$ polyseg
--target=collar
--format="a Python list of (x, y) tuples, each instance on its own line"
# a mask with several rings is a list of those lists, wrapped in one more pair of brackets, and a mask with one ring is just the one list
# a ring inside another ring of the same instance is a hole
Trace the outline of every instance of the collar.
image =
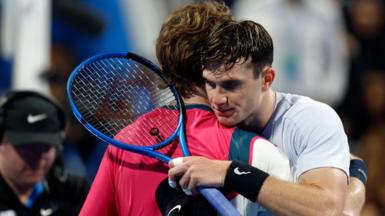
[(205, 104), (187, 104), (185, 105), (186, 109), (199, 109), (207, 111), (213, 112), (210, 106)]

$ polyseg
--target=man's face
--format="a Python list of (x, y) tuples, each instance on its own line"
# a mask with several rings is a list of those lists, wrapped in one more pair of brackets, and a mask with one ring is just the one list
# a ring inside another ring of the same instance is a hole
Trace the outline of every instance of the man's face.
[(10, 181), (12, 181), (14, 185), (25, 186), (32, 186), (42, 180), (52, 165), (54, 161), (56, 154), (56, 149), (52, 147), (42, 144), (37, 144), (23, 145), (15, 147), (12, 144), (5, 140), (0, 146), (0, 168), (2, 175)]
[(247, 62), (236, 64), (228, 71), (219, 72), (206, 70), (203, 71), (203, 76), (206, 81), (206, 90), (210, 104), (219, 122), (227, 126), (232, 126), (246, 124), (254, 119), (258, 111), (261, 106), (263, 93), (263, 80), (260, 76), (255, 78), (254, 71), (249, 59)]

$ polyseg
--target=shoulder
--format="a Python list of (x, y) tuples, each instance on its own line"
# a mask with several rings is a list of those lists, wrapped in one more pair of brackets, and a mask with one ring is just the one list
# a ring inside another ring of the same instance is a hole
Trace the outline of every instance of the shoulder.
[(242, 130), (243, 129), (236, 128), (232, 133), (231, 141), (230, 142), (230, 146), (229, 159), (232, 160), (239, 160), (245, 163), (250, 163), (251, 150), (252, 150), (254, 140), (257, 139), (263, 139), (254, 133)]
[(285, 110), (282, 112), (281, 110), (282, 117), (282, 121), (286, 121), (294, 127), (304, 128), (305, 129), (309, 127), (318, 127), (322, 125), (327, 126), (333, 127), (338, 126), (338, 127), (342, 126), (341, 120), (338, 115), (333, 108), (326, 104), (312, 99), (308, 97), (298, 95), (284, 94), (281, 100), (280, 108)]
[(60, 215), (77, 215), (79, 212), (86, 198), (90, 188), (90, 183), (87, 179), (83, 177), (75, 176), (71, 175), (66, 172), (56, 173), (52, 174), (46, 178), (45, 189), (45, 195), (43, 199), (47, 202), (47, 206), (55, 206), (55, 211), (60, 212)]
[[(279, 102), (274, 119), (270, 126), (269, 130), (272, 140), (281, 146), (288, 155), (296, 155), (310, 145), (314, 146), (319, 144), (326, 143), (330, 145), (335, 145), (335, 142), (346, 144), (346, 135), (341, 120), (335, 111), (328, 105), (314, 100), (308, 97), (302, 96), (285, 94)], [(295, 145), (295, 152), (289, 149)]]
[(49, 190), (52, 194), (57, 194), (62, 197), (67, 197), (66, 194), (68, 194), (70, 198), (71, 197), (75, 195), (79, 197), (83, 196), (85, 197), (90, 187), (90, 182), (85, 177), (75, 176), (68, 173), (64, 168), (60, 167), (53, 167), (46, 179), (47, 181), (47, 186)]

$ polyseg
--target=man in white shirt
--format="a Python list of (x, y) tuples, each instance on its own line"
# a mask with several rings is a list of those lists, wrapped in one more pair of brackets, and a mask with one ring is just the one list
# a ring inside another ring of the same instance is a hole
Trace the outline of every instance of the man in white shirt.
[[(214, 162), (201, 157), (194, 157), (184, 158), (182, 163), (176, 167), (172, 162), (169, 175), (172, 180), (180, 177), (179, 184), (183, 188), (195, 191), (196, 187), (204, 186), (225, 187), (236, 191), (252, 201), (256, 201), (273, 213), (279, 215), (342, 215), (348, 191), (349, 161), (349, 149), (346, 135), (338, 115), (327, 105), (303, 96), (285, 94), (273, 91), (271, 87), (274, 80), (276, 71), (271, 66), (273, 59), (273, 44), (270, 36), (262, 26), (252, 21), (224, 21), (221, 25), (214, 27), (201, 54), (203, 62), (203, 74), (209, 101), (220, 123), (230, 127), (236, 125), (243, 129), (256, 132), (278, 145), (281, 150), (288, 155), (296, 183), (291, 183), (277, 179), (258, 169), (239, 162), (215, 161), (216, 166), (209, 166)], [(208, 172), (207, 167), (213, 167), (208, 171), (220, 181), (216, 181), (201, 172)], [(240, 170), (245, 174), (240, 175), (236, 170)]]

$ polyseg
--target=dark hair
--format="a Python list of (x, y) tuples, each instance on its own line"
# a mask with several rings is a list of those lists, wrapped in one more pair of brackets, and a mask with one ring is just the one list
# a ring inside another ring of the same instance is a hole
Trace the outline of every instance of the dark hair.
[(264, 66), (271, 66), (273, 61), (273, 44), (272, 39), (267, 31), (263, 27), (263, 26), (253, 21), (247, 20), (239, 22), (229, 20), (231, 21), (223, 21), (222, 24), (216, 26), (212, 30), (204, 47), (201, 55), (203, 68), (204, 69), (221, 72), (229, 70), (237, 63), (241, 63), (246, 62), (250, 57), (255, 68), (254, 76), (258, 77), (260, 72)]
[(234, 18), (230, 13), (230, 9), (223, 3), (211, 1), (199, 3), (190, 4), (174, 11), (167, 17), (163, 24), (156, 42), (156, 54), (159, 62), (169, 81), (176, 86), (183, 96), (187, 96), (196, 93), (196, 87), (203, 87), (202, 70), (202, 65), (200, 56), (202, 48), (207, 39), (211, 29), (217, 24), (225, 20), (234, 20)]

